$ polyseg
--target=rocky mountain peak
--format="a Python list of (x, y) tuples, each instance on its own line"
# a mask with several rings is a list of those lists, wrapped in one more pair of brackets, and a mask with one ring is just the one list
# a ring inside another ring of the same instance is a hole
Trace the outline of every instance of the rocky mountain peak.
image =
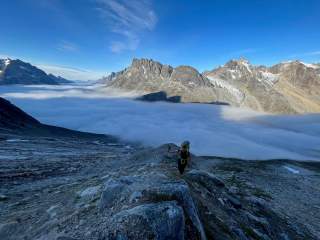
[(292, 73), (299, 74), (307, 73), (310, 74), (315, 74), (320, 70), (320, 66), (316, 64), (312, 64), (306, 63), (303, 62), (298, 60), (293, 60), (295, 61), (289, 61), (280, 63), (270, 67), (269, 71), (276, 74), (281, 73), (289, 73), (294, 74)]
[(54, 85), (62, 83), (68, 83), (69, 81), (60, 77), (57, 77), (51, 74), (49, 75), (42, 70), (30, 64), (19, 59), (15, 59), (13, 60), (8, 58), (6, 59), (0, 59), (0, 85), (21, 84), (49, 84)]
[[(174, 96), (181, 96), (182, 101), (201, 102), (211, 102), (216, 100), (216, 95), (215, 91), (207, 78), (198, 72), (195, 68), (188, 66), (181, 66), (174, 68), (169, 65), (164, 65), (151, 59), (138, 59), (134, 58), (130, 66), (122, 71), (115, 74), (108, 78), (107, 86), (124, 90), (136, 91), (140, 92), (149, 93), (164, 91), (169, 97)], [(207, 88), (203, 91), (201, 88)]]
[(5, 59), (4, 60), (5, 67), (6, 66), (10, 64), (12, 60), (10, 58), (7, 58)]
[(202, 74), (192, 67), (183, 65), (174, 68), (168, 65), (164, 65), (151, 59), (133, 59), (131, 66), (120, 72), (111, 75), (111, 79), (107, 85), (115, 88), (146, 93), (151, 93), (163, 91), (169, 96), (180, 96), (182, 102), (223, 102), (235, 106), (243, 106), (258, 110), (269, 112), (278, 113), (316, 112), (320, 111), (320, 102), (317, 100), (320, 92), (320, 66), (316, 64), (308, 64), (300, 61), (296, 61), (281, 63), (271, 67), (251, 65), (249, 61), (244, 58), (230, 60), (224, 65), (211, 71), (207, 71)]
[(242, 57), (242, 58), (235, 60), (236, 59), (231, 60), (224, 65), (223, 67), (235, 71), (250, 73), (252, 73), (252, 67), (249, 61), (246, 59)]
[(158, 65), (162, 65), (162, 64), (158, 62), (153, 60), (154, 59), (140, 58), (142, 59), (136, 58), (135, 57), (132, 61), (132, 65), (130, 66), (135, 67), (143, 66)]
[(199, 73), (198, 70), (190, 66), (183, 65), (175, 68), (171, 76), (171, 80), (175, 81), (179, 81), (189, 85), (199, 86), (203, 86), (209, 83), (209, 82), (206, 77)]
[(3, 71), (5, 67), (6, 68), (11, 62), (11, 59), (10, 58), (6, 58), (4, 59), (0, 59), (0, 71)]
[(241, 65), (250, 65), (250, 64), (249, 60), (243, 57), (238, 58), (240, 59), (233, 59), (229, 61), (225, 64), (226, 66)]
[(157, 75), (157, 76), (168, 77), (171, 75), (173, 69), (172, 67), (168, 65), (164, 65), (158, 62), (151, 59), (143, 59), (145, 58), (140, 59), (134, 58), (132, 62), (132, 66), (127, 69), (129, 71), (136, 70), (140, 71), (144, 74)]

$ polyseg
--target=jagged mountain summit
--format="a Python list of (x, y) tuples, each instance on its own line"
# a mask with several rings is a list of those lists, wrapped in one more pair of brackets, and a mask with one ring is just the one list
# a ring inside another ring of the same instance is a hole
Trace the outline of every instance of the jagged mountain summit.
[(308, 64), (298, 61), (287, 62), (278, 64), (271, 67), (259, 66), (254, 66), (244, 59), (232, 60), (220, 67), (211, 71), (205, 72), (204, 75), (210, 79), (216, 86), (227, 87), (230, 85), (237, 90), (240, 97), (239, 105), (249, 107), (256, 110), (279, 113), (295, 113), (316, 112), (320, 112), (320, 100), (319, 96), (320, 90), (320, 77), (319, 73), (320, 67), (315, 64)]
[(18, 59), (14, 60), (8, 58), (6, 59), (0, 59), (0, 85), (6, 85), (19, 84), (28, 85), (41, 84), (56, 85), (66, 83), (71, 82), (61, 77), (57, 77), (51, 74), (47, 74), (42, 70), (28, 63), (22, 61)]
[(182, 102), (198, 102), (207, 103), (214, 102), (218, 100), (226, 100), (233, 99), (233, 97), (229, 92), (224, 89), (215, 88), (208, 78), (199, 73), (195, 68), (188, 66), (179, 66), (175, 68), (168, 65), (164, 65), (155, 61), (147, 59), (133, 59), (132, 65), (121, 72), (111, 74), (106, 80), (107, 86), (131, 91), (137, 91), (143, 93), (148, 93), (161, 91), (165, 91), (170, 96), (180, 96)]
[(117, 73), (113, 73), (105, 79), (108, 87), (118, 88), (123, 90), (136, 91), (146, 93), (164, 91), (170, 96), (180, 96), (183, 102), (199, 102), (204, 103), (219, 102), (227, 103), (233, 106), (242, 107), (248, 107), (255, 110), (277, 113), (295, 113), (320, 112), (320, 100), (319, 96), (320, 88), (320, 64), (307, 64), (297, 61), (281, 63), (271, 67), (261, 66), (252, 66), (247, 59), (232, 60), (228, 62), (223, 66), (217, 68), (211, 71), (207, 71), (201, 74), (195, 69), (189, 66), (181, 66), (174, 68), (168, 65), (164, 65), (156, 61), (145, 59), (134, 59), (131, 66), (122, 71)]

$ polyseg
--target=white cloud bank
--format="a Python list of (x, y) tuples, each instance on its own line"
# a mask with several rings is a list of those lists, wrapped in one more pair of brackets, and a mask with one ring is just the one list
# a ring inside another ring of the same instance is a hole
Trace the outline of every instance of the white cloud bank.
[[(191, 141), (192, 151), (200, 155), (211, 155), (242, 158), (247, 159), (267, 159), (280, 158), (306, 160), (320, 160), (320, 115), (288, 116), (265, 116), (249, 111), (244, 111), (224, 106), (192, 104), (149, 103), (136, 101), (126, 98), (112, 98), (119, 93), (111, 91), (104, 92), (96, 91), (95, 87), (49, 86), (32, 87), (0, 87), (0, 95), (9, 99), (15, 104), (44, 123), (56, 125), (78, 130), (115, 135), (127, 140), (140, 141), (148, 145), (155, 146), (165, 143), (173, 142), (178, 144), (182, 141), (187, 139)], [(241, 114), (241, 118), (237, 117)]]

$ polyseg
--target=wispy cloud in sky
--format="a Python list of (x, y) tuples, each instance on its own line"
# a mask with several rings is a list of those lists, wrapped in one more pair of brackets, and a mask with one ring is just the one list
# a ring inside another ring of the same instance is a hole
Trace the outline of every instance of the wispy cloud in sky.
[(320, 50), (315, 50), (317, 51), (313, 51), (301, 53), (294, 54), (289, 56), (289, 58), (293, 58), (313, 56), (320, 56)]
[(98, 9), (101, 15), (106, 22), (108, 27), (110, 31), (122, 37), (122, 40), (117, 40), (111, 41), (110, 50), (116, 53), (121, 52), (125, 50), (135, 50), (138, 46), (140, 42), (140, 33), (144, 31), (152, 31), (156, 25), (158, 19), (156, 14), (152, 7), (151, 0), (132, 0), (128, 1), (118, 0), (96, 0), (100, 4)]
[(106, 72), (98, 72), (89, 70), (79, 69), (61, 66), (51, 65), (41, 64), (37, 64), (36, 66), (44, 71), (49, 74), (49, 73), (53, 74), (57, 76), (60, 76), (70, 80), (83, 80), (81, 81), (90, 80), (97, 80), (104, 76), (108, 75), (108, 73)]
[(312, 56), (316, 56), (320, 55), (320, 51), (315, 51), (307, 53), (307, 55)]
[(62, 40), (64, 41), (62, 41), (58, 44), (57, 48), (59, 51), (70, 52), (77, 52), (79, 49), (77, 45), (68, 41)]

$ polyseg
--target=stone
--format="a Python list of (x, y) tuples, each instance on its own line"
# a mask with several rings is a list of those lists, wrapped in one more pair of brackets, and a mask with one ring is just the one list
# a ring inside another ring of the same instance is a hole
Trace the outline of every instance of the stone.
[(196, 170), (194, 169), (186, 173), (186, 178), (193, 180), (207, 187), (207, 189), (213, 189), (212, 186), (218, 187), (221, 188), (225, 187), (225, 184), (219, 179), (212, 174), (209, 173), (201, 170)]
[(183, 210), (175, 201), (169, 201), (167, 202), (146, 204), (122, 211), (115, 215), (112, 220), (113, 225), (111, 234), (109, 235), (110, 239), (155, 239), (160, 240), (171, 239), (184, 240), (184, 234), (185, 222)]
[(60, 236), (55, 240), (76, 240), (78, 239), (74, 238), (67, 236)]
[(84, 191), (79, 191), (78, 194), (81, 198), (84, 198), (91, 199), (97, 194), (100, 189), (100, 186), (92, 186), (94, 187), (89, 187), (83, 190)]
[(194, 230), (199, 236), (202, 239), (206, 239), (206, 238), (202, 224), (199, 218), (197, 210), (192, 198), (190, 194), (188, 186), (180, 183), (169, 183), (167, 184), (163, 184), (159, 186), (149, 188), (142, 192), (144, 198), (150, 201), (173, 201), (171, 200), (177, 201), (179, 205), (183, 207), (187, 217), (189, 218), (193, 226)]
[(0, 201), (4, 201), (8, 200), (8, 196), (3, 194), (0, 194)]
[(111, 180), (107, 182), (102, 192), (100, 199), (99, 207), (101, 211), (104, 211), (106, 209), (111, 208), (120, 197), (120, 196), (122, 192), (125, 188), (125, 184)]
[(228, 195), (226, 196), (228, 197), (226, 197), (229, 203), (231, 203), (231, 204), (234, 208), (238, 209), (242, 208), (242, 205), (240, 201), (235, 197)]

